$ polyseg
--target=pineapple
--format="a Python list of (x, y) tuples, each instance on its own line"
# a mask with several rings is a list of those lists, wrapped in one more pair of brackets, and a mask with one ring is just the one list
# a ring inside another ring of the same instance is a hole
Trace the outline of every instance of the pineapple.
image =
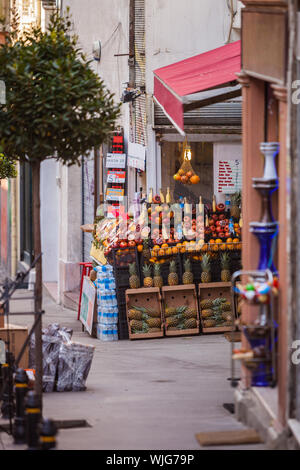
[(148, 333), (149, 331), (149, 327), (146, 322), (143, 321), (131, 320), (130, 323), (131, 332), (134, 333)]
[(231, 211), (231, 217), (234, 219), (239, 220), (240, 218), (241, 210), (240, 212), (241, 196), (241, 191), (234, 193), (231, 198), (231, 208), (230, 213)]
[(202, 270), (201, 277), (201, 282), (203, 283), (207, 283), (211, 282), (211, 262), (210, 255), (207, 253), (203, 255), (201, 263)]
[(148, 310), (147, 313), (149, 317), (154, 318), (161, 318), (161, 313), (153, 310)]
[(170, 267), (169, 265), (170, 272), (168, 276), (168, 282), (169, 286), (175, 286), (179, 284), (178, 275), (176, 269), (176, 262), (177, 261), (174, 260), (170, 261)]
[(144, 287), (148, 288), (153, 287), (153, 281), (152, 274), (152, 270), (150, 265), (145, 264), (143, 267), (144, 281)]
[(138, 276), (137, 277), (136, 266), (136, 262), (129, 264), (129, 273), (130, 275), (129, 280), (129, 284), (131, 289), (138, 289), (140, 286), (140, 280)]
[(130, 323), (131, 331), (141, 331), (143, 328), (143, 322), (141, 321), (135, 320), (131, 320)]
[(182, 278), (183, 284), (192, 284), (193, 282), (193, 274), (191, 270), (191, 263), (189, 259), (187, 258), (184, 262), (184, 269), (185, 271)]
[(159, 318), (149, 318), (147, 321), (147, 323), (150, 329), (151, 328), (160, 328), (161, 326), (161, 319)]
[(197, 328), (197, 320), (195, 318), (192, 318), (185, 320), (184, 325), (186, 329), (193, 329)]
[(144, 260), (145, 261), (149, 261), (151, 255), (149, 247), (149, 243), (148, 239), (145, 239), (143, 242), (143, 249), (142, 253)]
[(216, 321), (212, 319), (208, 320), (204, 320), (203, 322), (203, 326), (206, 328), (208, 328), (216, 326)]
[(231, 322), (232, 324), (233, 320), (233, 316), (231, 310), (230, 312), (228, 311), (223, 313), (222, 312), (222, 317), (225, 322)]
[(128, 312), (128, 318), (131, 320), (142, 320), (143, 318), (143, 314), (142, 312), (137, 310), (133, 308), (130, 308)]
[(200, 303), (201, 310), (202, 309), (208, 309), (212, 308), (213, 304), (212, 300), (208, 299), (204, 300), (203, 299)]
[(226, 253), (222, 253), (221, 258), (221, 269), (222, 267), (221, 274), (221, 281), (224, 282), (228, 282), (231, 280), (230, 263), (230, 258), (229, 254), (225, 252)]
[(209, 318), (213, 316), (213, 310), (209, 309), (205, 309), (201, 311), (201, 314), (202, 318)]
[(166, 324), (167, 328), (170, 328), (177, 327), (179, 323), (179, 319), (174, 316), (170, 317), (169, 316), (166, 320)]
[(183, 316), (186, 319), (196, 319), (197, 317), (197, 312), (196, 310), (191, 308), (188, 308), (184, 311)]
[(222, 311), (230, 311), (231, 309), (231, 303), (228, 301), (227, 301), (223, 303), (222, 306)]
[(163, 279), (161, 275), (161, 268), (160, 264), (156, 264), (158, 263), (154, 264), (154, 274), (153, 281), (154, 287), (159, 287), (160, 289), (163, 285)]
[(172, 307), (166, 307), (165, 310), (165, 317), (169, 317), (175, 315), (176, 313), (176, 308)]

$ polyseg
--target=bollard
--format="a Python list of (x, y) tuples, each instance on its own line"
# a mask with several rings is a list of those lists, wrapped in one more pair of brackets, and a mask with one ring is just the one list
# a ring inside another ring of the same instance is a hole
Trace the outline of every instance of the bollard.
[(14, 357), (12, 353), (6, 351), (6, 363), (2, 365), (3, 377), (2, 400), (1, 410), (3, 419), (10, 419), (14, 416), (15, 408), (14, 404), (13, 383), (13, 371)]
[(26, 373), (23, 369), (19, 368), (16, 373), (15, 378), (15, 387), (16, 409), (16, 416), (14, 421), (13, 432), (14, 442), (17, 444), (24, 444), (26, 441), (25, 416), (25, 399), (28, 389), (28, 378)]
[(29, 391), (27, 394), (25, 406), (26, 428), (26, 434), (27, 450), (40, 450), (39, 437), (39, 430), (41, 419), (41, 408), (40, 403), (41, 405), (40, 397), (33, 391)]
[(56, 440), (57, 428), (53, 420), (49, 419), (44, 419), (41, 428), (40, 439), (41, 445), (41, 449), (44, 450), (48, 450), (52, 449), (56, 447)]

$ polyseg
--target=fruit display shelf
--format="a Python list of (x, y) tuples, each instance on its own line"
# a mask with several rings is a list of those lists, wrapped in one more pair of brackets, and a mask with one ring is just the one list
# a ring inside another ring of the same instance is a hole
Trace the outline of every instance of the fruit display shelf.
[[(199, 304), (201, 324), (203, 333), (212, 333), (234, 331), (235, 327), (234, 324), (234, 310), (232, 307), (232, 297), (231, 290), (232, 286), (231, 282), (218, 282), (216, 283), (203, 283), (199, 284), (198, 291)], [(221, 306), (223, 302), (226, 303), (226, 309), (222, 310)]]
[[(196, 288), (194, 284), (187, 284), (189, 285), (166, 286), (162, 287), (163, 309), (163, 314), (165, 329), (165, 336), (171, 336), (195, 335), (199, 334), (199, 313)], [(189, 328), (189, 323), (196, 325)]]
[[(142, 339), (159, 338), (164, 336), (164, 329), (162, 313), (161, 298), (160, 288), (151, 287), (153, 288), (148, 288), (130, 289), (126, 290), (126, 307), (128, 327), (129, 335), (129, 339)], [(160, 326), (152, 326), (151, 323), (156, 323), (160, 323)], [(142, 328), (139, 331), (138, 328)]]

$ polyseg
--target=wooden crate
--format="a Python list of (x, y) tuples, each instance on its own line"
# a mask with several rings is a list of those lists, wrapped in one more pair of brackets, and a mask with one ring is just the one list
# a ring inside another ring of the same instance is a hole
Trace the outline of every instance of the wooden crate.
[[(5, 342), (10, 341), (10, 350), (13, 354), (16, 360), (28, 336), (28, 328), (24, 326), (19, 326), (10, 324), (8, 327), (7, 324), (4, 328), (0, 328), (0, 340)], [(18, 367), (24, 368), (28, 368), (29, 362), (29, 346), (27, 345)]]
[(199, 304), (200, 316), (202, 328), (202, 333), (214, 333), (219, 332), (217, 333), (232, 331), (235, 329), (234, 324), (231, 326), (226, 326), (204, 327), (203, 320), (201, 313), (200, 302), (203, 300), (214, 300), (220, 297), (223, 297), (232, 304), (232, 298), (231, 289), (232, 285), (231, 282), (217, 282), (215, 283), (203, 283), (199, 284), (199, 291), (198, 289), (199, 297)]
[[(197, 298), (196, 288), (194, 284), (187, 285), (167, 286), (162, 287), (163, 305), (163, 314), (164, 312), (165, 305), (168, 305), (168, 307), (177, 307), (185, 305), (195, 309), (197, 312), (197, 328), (180, 330), (176, 331), (176, 330), (169, 331), (165, 327), (165, 332), (166, 336), (175, 336), (192, 335), (199, 334), (199, 312)], [(164, 318), (164, 324), (165, 322), (165, 316)]]
[[(146, 339), (164, 337), (164, 328), (162, 315), (161, 296), (159, 288), (154, 287), (152, 288), (148, 288), (130, 289), (126, 290), (126, 310), (128, 327), (129, 335), (129, 339)], [(161, 318), (161, 332), (145, 333), (131, 333), (130, 322), (128, 315), (128, 310), (135, 307), (135, 306), (148, 308), (155, 309), (160, 312)]]

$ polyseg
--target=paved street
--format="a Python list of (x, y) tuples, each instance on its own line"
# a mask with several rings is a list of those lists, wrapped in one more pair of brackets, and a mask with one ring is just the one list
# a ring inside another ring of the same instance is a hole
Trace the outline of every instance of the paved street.
[[(82, 450), (111, 449), (147, 449), (194, 450), (201, 449), (195, 438), (196, 432), (243, 429), (243, 425), (237, 422), (232, 415), (223, 408), (222, 403), (233, 401), (233, 394), (227, 379), (230, 374), (230, 364), (229, 359), (230, 345), (221, 335), (175, 338), (163, 338), (158, 340), (124, 341), (105, 343), (90, 337), (81, 329), (81, 325), (76, 319), (76, 312), (64, 309), (53, 303), (49, 296), (45, 295), (44, 304), (46, 311), (44, 325), (54, 322), (74, 328), (73, 340), (95, 345), (95, 353), (85, 392), (54, 393), (44, 394), (44, 416), (56, 419), (85, 419), (91, 427), (66, 430), (60, 430), (57, 440), (59, 449)], [(12, 302), (11, 310), (30, 308), (29, 302)], [(12, 319), (15, 324), (30, 324), (33, 318), (25, 316)], [(11, 444), (11, 438), (2, 433), (2, 440), (4, 448), (15, 448)], [(264, 449), (263, 445), (236, 446), (234, 449)], [(18, 296), (24, 295), (24, 291), (18, 291)]]

